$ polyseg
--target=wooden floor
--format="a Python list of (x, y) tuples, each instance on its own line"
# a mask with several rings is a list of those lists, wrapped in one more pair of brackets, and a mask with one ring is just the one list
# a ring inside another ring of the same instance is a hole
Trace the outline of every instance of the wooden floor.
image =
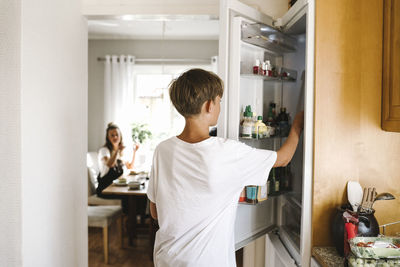
[(138, 234), (136, 239), (134, 239), (133, 246), (128, 246), (128, 239), (126, 234), (124, 240), (124, 248), (120, 248), (120, 239), (118, 229), (114, 222), (109, 229), (109, 263), (108, 265), (104, 263), (103, 245), (102, 232), (102, 228), (89, 228), (89, 267), (96, 267), (110, 266), (121, 267), (153, 267), (154, 265), (150, 257), (150, 242), (149, 235), (145, 234)]
[[(89, 228), (89, 267), (103, 267), (107, 266), (122, 267), (153, 267), (154, 265), (149, 254), (150, 242), (149, 235), (143, 233), (138, 235), (134, 242), (133, 246), (128, 246), (128, 239), (125, 235), (124, 242), (124, 248), (120, 248), (120, 242), (118, 229), (114, 222), (109, 229), (109, 263), (108, 265), (104, 263), (102, 234), (102, 228)], [(236, 254), (237, 265), (238, 267), (242, 266), (242, 250), (239, 250)]]

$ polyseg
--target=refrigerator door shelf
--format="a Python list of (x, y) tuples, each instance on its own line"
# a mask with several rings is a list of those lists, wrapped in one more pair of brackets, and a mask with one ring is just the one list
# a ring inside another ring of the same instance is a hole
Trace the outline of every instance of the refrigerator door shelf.
[(243, 78), (252, 79), (260, 79), (269, 82), (296, 82), (296, 79), (294, 79), (283, 77), (271, 77), (262, 75), (252, 74), (241, 74), (242, 79)]
[(241, 205), (250, 205), (254, 206), (257, 205), (261, 205), (266, 201), (270, 199), (276, 198), (287, 193), (288, 192), (282, 191), (280, 191), (280, 192), (268, 195), (267, 199), (256, 203), (239, 202), (238, 204)]
[(307, 13), (307, 7), (309, 0), (298, 0), (288, 11), (283, 17), (279, 18), (274, 22), (274, 26), (280, 28), (283, 33), (290, 34), (301, 34), (306, 32), (306, 18), (305, 14)]
[(257, 139), (251, 138), (251, 139), (239, 137), (239, 141), (244, 143), (249, 146), (257, 148), (262, 149), (274, 150), (275, 151), (280, 148), (281, 138), (282, 137), (273, 137), (261, 139)]
[(259, 23), (250, 24), (246, 23), (242, 23), (242, 35), (241, 37), (242, 41), (251, 44), (258, 46), (279, 54), (287, 53), (296, 52), (296, 39), (285, 35), (276, 29), (267, 25)]

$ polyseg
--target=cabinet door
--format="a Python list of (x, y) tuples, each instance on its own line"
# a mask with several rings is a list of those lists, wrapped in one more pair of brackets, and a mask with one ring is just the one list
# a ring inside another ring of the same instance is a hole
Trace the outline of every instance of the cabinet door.
[(387, 131), (400, 132), (400, 0), (384, 0), (384, 29), (383, 52), (383, 77), (382, 112), (382, 129)]

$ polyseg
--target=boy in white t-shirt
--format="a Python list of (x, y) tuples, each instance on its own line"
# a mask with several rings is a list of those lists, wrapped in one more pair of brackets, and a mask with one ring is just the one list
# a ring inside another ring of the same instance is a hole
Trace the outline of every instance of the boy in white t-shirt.
[(236, 266), (234, 244), (234, 222), (240, 194), (245, 185), (265, 185), (272, 167), (286, 166), (290, 161), (296, 149), (303, 125), (303, 112), (299, 113), (294, 120), (289, 136), (284, 144), (277, 152), (252, 148), (242, 143), (232, 140), (209, 136), (209, 127), (216, 125), (220, 111), (220, 103), (223, 92), (223, 83), (217, 75), (200, 69), (193, 69), (184, 73), (170, 85), (170, 98), (179, 113), (185, 117), (186, 124), (182, 133), (159, 144), (155, 150), (147, 195), (150, 201), (151, 216), (158, 221), (160, 229), (156, 233), (154, 253), (154, 262), (156, 267), (185, 267), (208, 266), (229, 267)]

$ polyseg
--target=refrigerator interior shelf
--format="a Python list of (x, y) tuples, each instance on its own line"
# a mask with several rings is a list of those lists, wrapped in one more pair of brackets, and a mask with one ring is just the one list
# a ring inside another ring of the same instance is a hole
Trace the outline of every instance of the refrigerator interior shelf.
[(298, 208), (301, 209), (302, 207), (301, 198), (299, 201), (298, 196), (296, 198), (296, 195), (292, 193), (289, 194), (287, 194), (286, 197), (287, 202), (294, 208)]
[(284, 34), (272, 27), (263, 24), (257, 23), (253, 24), (243, 23), (241, 28), (242, 33), (241, 37), (242, 41), (268, 50), (280, 54), (294, 52), (296, 52), (296, 39), (295, 39)]
[(296, 80), (296, 79), (285, 77), (271, 77), (262, 75), (252, 74), (241, 74), (242, 79), (243, 78), (252, 79), (261, 79), (265, 81), (282, 82), (295, 82)]

